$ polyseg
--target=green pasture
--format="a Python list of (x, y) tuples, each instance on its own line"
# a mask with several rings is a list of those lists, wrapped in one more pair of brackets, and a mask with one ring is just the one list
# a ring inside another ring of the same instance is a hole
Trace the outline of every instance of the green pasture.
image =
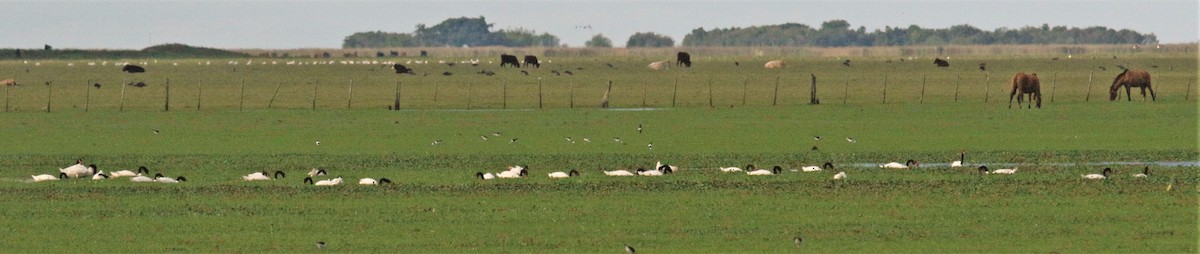
[[(210, 60), (206, 59), (154, 60), (57, 60), (0, 62), (0, 79), (11, 78), (24, 85), (4, 88), (5, 107), (8, 112), (62, 111), (177, 110), (338, 109), (385, 109), (399, 99), (401, 109), (485, 109), (598, 107), (607, 90), (611, 107), (734, 107), (748, 105), (808, 105), (813, 75), (817, 77), (817, 96), (823, 104), (957, 103), (1008, 106), (1011, 77), (1018, 72), (1034, 72), (1040, 76), (1045, 107), (1054, 107), (1058, 103), (1107, 101), (1109, 85), (1120, 70), (1118, 65), (1150, 71), (1156, 93), (1161, 101), (1195, 100), (1197, 70), (1195, 55), (1158, 55), (1114, 59), (1109, 55), (1083, 55), (1055, 60), (1051, 56), (975, 57), (951, 57), (951, 67), (936, 68), (930, 57), (895, 58), (784, 58), (790, 65), (782, 69), (764, 69), (762, 65), (772, 57), (695, 57), (694, 67), (655, 71), (645, 68), (649, 62), (670, 59), (639, 57), (563, 58), (543, 57), (541, 68), (523, 68), (529, 76), (513, 68), (501, 68), (494, 57), (467, 58), (263, 59)], [(396, 61), (416, 70), (417, 75), (398, 75), (380, 61)], [(146, 66), (147, 73), (133, 74), (121, 72), (117, 61)], [(377, 64), (343, 64), (342, 61), (373, 61)], [(136, 82), (146, 82), (146, 88), (119, 85)], [(462, 62), (478, 58), (478, 67)], [(978, 64), (985, 63), (988, 71), (979, 71)], [(495, 76), (482, 75), (480, 71), (493, 71)], [(406, 63), (418, 60), (429, 64)], [(849, 67), (841, 63), (851, 59)], [(312, 64), (321, 61), (332, 64)]]
[[(1034, 56), (951, 59), (951, 68), (937, 68), (927, 59), (852, 58), (849, 68), (839, 59), (787, 59), (791, 66), (780, 71), (760, 68), (769, 57), (696, 57), (693, 69), (646, 70), (650, 58), (552, 58), (529, 75), (489, 66), (410, 64), (420, 75), (399, 77), (381, 65), (286, 65), (282, 59), (275, 65), (228, 65), (225, 60), (149, 60), (146, 74), (127, 74), (112, 66), (88, 66), (86, 61), (1, 62), (0, 79), (12, 77), (24, 84), (6, 89), (6, 113), (0, 113), (0, 194), (0, 236), (5, 252), (90, 252), (113, 253), (204, 252), (318, 252), (315, 242), (326, 241), (330, 252), (453, 253), (457, 252), (618, 253), (627, 243), (643, 253), (924, 252), (1197, 252), (1199, 172), (1195, 166), (1160, 166), (1153, 163), (1198, 161), (1198, 147), (1195, 56), (1122, 58), (1086, 55), (1058, 58)], [(133, 183), (124, 178), (102, 181), (72, 179), (32, 184), (30, 175), (53, 173), (80, 158), (108, 172), (146, 165), (154, 173), (189, 178), (181, 184)], [(1107, 102), (1107, 88), (1119, 65), (1148, 69), (1154, 76), (1158, 101)], [(1007, 108), (1007, 79), (1017, 71), (1034, 71), (1042, 78), (1044, 100), (1042, 110)], [(759, 177), (720, 173), (716, 167), (752, 165), (793, 169), (828, 161), (837, 165), (828, 171)], [(647, 168), (659, 160), (683, 168), (665, 177), (606, 177), (600, 170)], [(344, 185), (322, 188), (303, 184), (304, 173), (317, 166), (347, 179)], [(473, 178), (474, 172), (497, 172), (514, 163), (530, 167), (529, 178), (485, 181)], [(253, 171), (287, 171), (288, 177), (268, 182), (243, 182), (240, 177)], [(926, 166), (907, 170), (882, 170), (873, 164), (921, 160)], [(1019, 168), (1017, 175), (979, 175), (973, 168)], [(817, 75), (820, 105), (808, 105), (810, 75)], [(584, 173), (578, 178), (551, 180), (545, 174), (574, 168)], [(1108, 180), (1083, 180), (1079, 175), (1097, 173), (1105, 166), (1117, 170)], [(393, 185), (357, 186), (361, 177), (392, 179)], [(600, 109), (598, 104), (610, 79), (612, 109)], [(962, 150), (967, 152), (967, 168), (947, 168)], [(123, 103), (120, 82), (148, 82), (148, 88), (124, 87)], [(1132, 178), (1147, 164), (1153, 170), (1150, 178)], [(388, 112), (400, 87), (401, 110)], [(574, 76), (554, 76), (549, 70), (573, 70)], [(538, 109), (538, 77), (542, 77), (542, 109)], [(840, 170), (850, 175), (843, 181), (830, 180)], [(499, 73), (494, 76), (471, 74), (484, 68)], [(170, 111), (164, 111), (170, 78)], [(986, 62), (989, 72), (978, 71), (978, 62)], [(887, 102), (882, 101), (886, 75)]]

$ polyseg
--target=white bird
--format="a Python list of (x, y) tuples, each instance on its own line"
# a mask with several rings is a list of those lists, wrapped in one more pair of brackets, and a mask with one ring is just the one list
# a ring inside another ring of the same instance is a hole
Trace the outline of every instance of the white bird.
[(142, 166), (138, 168), (136, 173), (133, 171), (128, 170), (124, 170), (113, 172), (110, 173), (110, 177), (117, 177), (136, 176), (138, 172), (139, 173), (146, 173), (148, 174), (149, 172), (147, 168), (143, 166)]
[(880, 165), (881, 168), (903, 169), (909, 168), (910, 166), (914, 167), (920, 164), (914, 160), (910, 160), (905, 161), (907, 162), (903, 164), (901, 164), (897, 162), (891, 162), (884, 164)]
[(950, 167), (962, 167), (965, 160), (965, 150), (960, 152), (960, 160), (951, 162), (950, 165)]
[[(743, 172), (743, 169), (736, 167), (721, 167), (718, 169), (722, 172), (726, 173), (739, 172)], [(747, 168), (752, 168), (752, 164), (751, 166), (747, 166)]]
[(331, 186), (341, 184), (343, 180), (341, 177), (333, 178), (335, 179), (323, 180), (314, 182), (314, 180), (310, 177), (308, 177), (304, 179), (305, 183), (309, 183), (314, 185), (317, 186)]
[(833, 167), (832, 163), (830, 162), (825, 162), (821, 167), (815, 166), (806, 166), (801, 169), (804, 172), (814, 172), (821, 171), (825, 169), (832, 169)]
[(315, 143), (316, 146), (318, 146), (322, 143), (321, 142), (320, 140), (316, 140)]
[(635, 174), (627, 170), (616, 170), (614, 171), (604, 171), (605, 175), (610, 176), (635, 176)]
[(93, 180), (100, 180), (107, 179), (110, 177), (102, 171), (99, 171), (90, 178)]
[(747, 175), (755, 176), (772, 175), (776, 175), (781, 173), (782, 171), (782, 167), (778, 166), (774, 166), (772, 170), (761, 169), (752, 171), (746, 172)]
[(246, 181), (256, 181), (271, 180), (271, 178), (264, 172), (256, 172), (249, 174), (241, 177)]
[(855, 139), (851, 137), (847, 137), (846, 140), (850, 143), (856, 143), (856, 140)]
[(1017, 170), (1017, 168), (1014, 168), (1010, 169), (998, 169), (990, 172), (990, 173), (999, 174), (1015, 174)]
[(386, 178), (381, 178), (377, 180), (372, 178), (361, 178), (359, 182), (360, 185), (378, 185), (382, 183), (391, 183), (391, 180), (390, 180)]
[(76, 164), (70, 166), (66, 168), (59, 169), (60, 173), (65, 173), (68, 177), (73, 178), (80, 178), (85, 176), (89, 176), (93, 174), (94, 165), (91, 167), (82, 165), (82, 159), (78, 159)]
[(1149, 171), (1148, 166), (1144, 167), (1144, 168), (1142, 173), (1136, 174), (1133, 176), (1136, 178), (1142, 178), (1147, 177), (1150, 175)]
[(323, 169), (313, 168), (307, 173), (309, 177), (322, 176), (326, 175), (328, 173)]
[(1092, 174), (1083, 175), (1081, 176), (1085, 179), (1106, 179), (1111, 172), (1112, 172), (1111, 168), (1110, 168), (1105, 167), (1101, 174)]
[(137, 175), (131, 178), (130, 179), (131, 182), (154, 182), (155, 180), (156, 179), (143, 175), (145, 174), (139, 173)]
[(496, 174), (496, 177), (501, 178), (520, 178), (525, 176), (528, 175), (528, 171), (524, 169), (520, 169), (519, 171), (512, 171), (512, 170), (500, 172)]
[(847, 176), (845, 172), (840, 172), (836, 174), (835, 174), (833, 178), (833, 179), (838, 180), (845, 179)]
[(60, 178), (67, 178), (67, 177), (65, 173), (60, 173), (57, 177), (53, 175), (46, 174), (36, 175), (32, 176), (32, 180), (35, 182), (51, 181), (56, 180), (60, 180)]
[(182, 176), (175, 178), (166, 177), (161, 174), (156, 174), (154, 179), (156, 182), (165, 183), (176, 183), (184, 181), (186, 181), (186, 178)]
[(476, 175), (477, 178), (485, 180), (490, 180), (495, 178), (495, 175), (491, 173), (489, 173), (477, 172)]
[(553, 178), (566, 178), (570, 177), (579, 176), (580, 174), (578, 171), (573, 169), (574, 170), (572, 170), (568, 172), (560, 172), (562, 171), (550, 173), (549, 172), (548, 177)]

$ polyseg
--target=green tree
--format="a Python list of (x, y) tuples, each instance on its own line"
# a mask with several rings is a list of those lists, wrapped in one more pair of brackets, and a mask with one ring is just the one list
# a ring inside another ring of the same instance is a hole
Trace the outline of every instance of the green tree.
[(613, 47), (612, 46), (612, 41), (608, 38), (601, 34), (597, 34), (588, 41), (584, 43), (586, 47), (609, 48)]
[(667, 36), (663, 35), (656, 34), (651, 32), (646, 32), (644, 33), (636, 33), (632, 35), (626, 43), (626, 47), (632, 48), (633, 47), (674, 47), (674, 40)]

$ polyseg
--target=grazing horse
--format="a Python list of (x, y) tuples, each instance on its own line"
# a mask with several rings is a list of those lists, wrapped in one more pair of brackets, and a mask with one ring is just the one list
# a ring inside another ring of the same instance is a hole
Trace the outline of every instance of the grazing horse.
[(1141, 88), (1141, 93), (1144, 102), (1147, 88), (1148, 90), (1149, 88), (1152, 101), (1156, 100), (1154, 91), (1151, 86), (1151, 78), (1149, 73), (1143, 70), (1134, 70), (1126, 69), (1114, 79), (1112, 86), (1110, 88), (1110, 101), (1116, 100), (1119, 96), (1118, 89), (1123, 86), (1125, 87), (1127, 94), (1127, 101), (1131, 101), (1131, 87), (1137, 87)]
[(1015, 94), (1017, 98), (1018, 108), (1023, 101), (1025, 94), (1029, 94), (1029, 103), (1028, 108), (1032, 108), (1034, 102), (1036, 99), (1037, 108), (1041, 108), (1042, 100), (1040, 90), (1040, 83), (1036, 73), (1032, 73), (1028, 74), (1021, 72), (1013, 76), (1012, 85), (1012, 89), (1010, 93), (1010, 100), (1009, 109), (1012, 105), (1012, 99)]

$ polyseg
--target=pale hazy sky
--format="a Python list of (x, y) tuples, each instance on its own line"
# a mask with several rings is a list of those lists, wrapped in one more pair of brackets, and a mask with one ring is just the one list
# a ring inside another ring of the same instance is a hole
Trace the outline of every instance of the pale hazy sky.
[[(678, 43), (693, 29), (701, 27), (706, 29), (778, 24), (793, 22), (819, 27), (822, 22), (834, 19), (844, 19), (854, 27), (865, 26), (869, 32), (886, 26), (903, 27), (914, 24), (927, 28), (943, 28), (965, 23), (988, 31), (1001, 27), (1016, 28), (1042, 25), (1077, 27), (1100, 26), (1155, 34), (1162, 43), (1200, 42), (1200, 0), (1106, 1), (1057, 0), (953, 1), (911, 0), (889, 1), (604, 1), (596, 0), (572, 1), (226, 1), (24, 1), (0, 0), (0, 48), (40, 48), (44, 43), (60, 48), (95, 48), (138, 49), (162, 43), (177, 43), (216, 48), (339, 48), (345, 36), (362, 31), (412, 32), (419, 23), (434, 25), (448, 18), (484, 16), (496, 29), (523, 28), (557, 35), (565, 45), (580, 46), (594, 34), (601, 33), (613, 40), (615, 46), (622, 47), (630, 35), (637, 32), (653, 32), (670, 36)], [(590, 25), (590, 30), (576, 27)]]

